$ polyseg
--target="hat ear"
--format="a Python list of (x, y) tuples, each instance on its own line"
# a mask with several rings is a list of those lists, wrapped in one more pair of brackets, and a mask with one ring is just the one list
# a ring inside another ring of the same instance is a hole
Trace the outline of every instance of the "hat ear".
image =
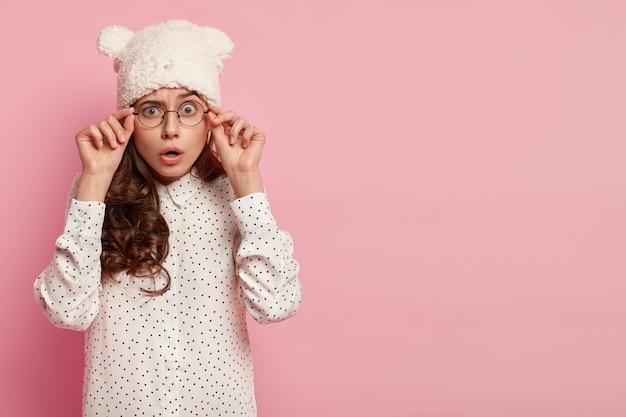
[(98, 49), (101, 53), (113, 58), (118, 58), (120, 54), (135, 34), (131, 30), (121, 26), (113, 25), (104, 28), (100, 33), (98, 39)]
[(234, 46), (233, 41), (222, 31), (218, 29), (211, 27), (201, 27), (204, 31), (204, 35), (209, 42), (214, 52), (216, 57), (223, 61), (231, 58), (232, 53)]

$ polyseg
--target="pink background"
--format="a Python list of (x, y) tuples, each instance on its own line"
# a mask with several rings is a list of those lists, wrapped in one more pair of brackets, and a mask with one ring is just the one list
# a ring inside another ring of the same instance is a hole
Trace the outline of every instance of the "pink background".
[(122, 24), (134, 30), (175, 16), (222, 28), (236, 41), (234, 58), (226, 63), (223, 85), (224, 106), (237, 110), (268, 133), (263, 163), (266, 184), (278, 222), (294, 236), (305, 289), (302, 309), (292, 320), (272, 326), (251, 325), (260, 417), (426, 416), (431, 417), (626, 416), (626, 169), (626, 1), (556, 1), (350, 0), (282, 1), (27, 1), (15, 2), (0, 15), (3, 84), (0, 117), (2, 132), (2, 290), (0, 294), (0, 402), (3, 416), (78, 416), (82, 373), (82, 334), (55, 329), (37, 310), (31, 290), (34, 279), (51, 258), (55, 238), (61, 232), (66, 193), (72, 177), (80, 168), (73, 134), (114, 111), (115, 79), (110, 58), (99, 55), (94, 42), (105, 25)]

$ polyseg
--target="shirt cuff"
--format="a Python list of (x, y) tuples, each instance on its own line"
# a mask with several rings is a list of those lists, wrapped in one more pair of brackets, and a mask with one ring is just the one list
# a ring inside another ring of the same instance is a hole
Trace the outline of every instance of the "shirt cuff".
[(276, 222), (270, 211), (269, 201), (267, 195), (262, 192), (255, 192), (247, 195), (231, 202), (231, 207), (236, 218), (238, 227), (241, 232), (251, 231), (260, 226), (270, 224), (275, 225)]
[(85, 201), (80, 201), (72, 199), (65, 224), (64, 230), (64, 234), (97, 238), (101, 238), (103, 224), (105, 213), (105, 204), (101, 202)]

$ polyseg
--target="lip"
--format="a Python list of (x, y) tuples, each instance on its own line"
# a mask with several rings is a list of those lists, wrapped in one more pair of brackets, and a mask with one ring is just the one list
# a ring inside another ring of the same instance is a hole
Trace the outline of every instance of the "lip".
[[(183, 156), (183, 152), (179, 149), (175, 147), (168, 147), (160, 153), (161, 159), (165, 165), (173, 165), (177, 164), (181, 160)], [(169, 154), (173, 152), (175, 154)]]

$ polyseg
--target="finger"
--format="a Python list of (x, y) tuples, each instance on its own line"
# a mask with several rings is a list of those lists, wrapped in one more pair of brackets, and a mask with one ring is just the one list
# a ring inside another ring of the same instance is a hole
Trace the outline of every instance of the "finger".
[(86, 139), (86, 141), (90, 142), (96, 149), (101, 149), (103, 146), (103, 142), (104, 138), (102, 133), (98, 126), (92, 124), (81, 134), (79, 134), (79, 138), (81, 136)]
[(221, 125), (220, 124), (217, 118), (217, 114), (211, 110), (207, 114), (210, 124), (211, 128), (212, 128), (216, 127)]
[(210, 127), (211, 132), (211, 136), (213, 139), (213, 141), (217, 147), (221, 147), (226, 146), (229, 142), (227, 135), (224, 130), (223, 126), (219, 124), (215, 125), (212, 125), (211, 129)]
[(242, 145), (244, 149), (247, 148), (256, 132), (255, 127), (252, 125), (248, 125), (244, 130), (242, 135), (243, 141)]
[(111, 148), (116, 149), (118, 143), (121, 144), (125, 143), (132, 134), (134, 130), (134, 121), (135, 117), (134, 112), (134, 108), (130, 107), (119, 111), (110, 116), (107, 120), (108, 123), (115, 135), (110, 142)]
[(109, 124), (115, 133), (115, 142), (110, 144), (112, 148), (116, 150), (117, 143), (122, 144), (126, 142), (132, 134), (134, 130), (134, 123), (135, 117), (132, 106), (130, 109), (124, 109), (124, 111), (113, 114), (108, 120)]
[(98, 126), (111, 149), (117, 149), (119, 144), (124, 144), (134, 129), (134, 114), (133, 116), (134, 109), (132, 108), (123, 109), (116, 112), (101, 122)]
[(119, 131), (120, 133), (122, 129), (120, 124), (114, 116), (109, 116), (108, 118), (102, 121), (97, 125), (99, 129), (104, 137), (104, 142), (108, 144), (112, 149), (117, 149), (117, 136)]
[(134, 107), (128, 107), (130, 108), (126, 108), (116, 111), (113, 115), (120, 123), (127, 117), (135, 112)]
[(211, 111), (209, 111), (208, 116), (212, 126), (215, 127), (219, 126), (223, 128), (230, 127), (230, 123), (226, 123), (230, 120), (227, 116), (226, 118), (222, 116), (225, 113), (219, 114), (219, 115)]
[(222, 108), (214, 104), (208, 102), (209, 110), (217, 115), (223, 113), (224, 111)]
[(125, 117), (123, 121), (123, 125), (124, 133), (122, 139), (122, 143), (129, 139), (134, 131), (134, 127), (135, 115), (132, 113)]
[(224, 136), (224, 127), (220, 124), (215, 122), (216, 115), (214, 113), (210, 112), (209, 111), (208, 115), (210, 123), (210, 127), (211, 133), (213, 136), (217, 136), (220, 138)]
[(230, 136), (230, 144), (233, 145), (235, 144), (238, 137), (241, 131), (247, 124), (247, 123), (243, 117), (238, 117), (234, 122), (230, 131), (229, 138)]
[(124, 130), (123, 135), (119, 139), (127, 140), (130, 136), (134, 130), (135, 110), (132, 106), (131, 107), (119, 110), (112, 115), (117, 120)]
[(216, 112), (216, 116), (214, 120), (216, 123), (223, 124), (232, 124), (234, 120), (241, 116), (239, 116), (233, 111), (222, 111), (218, 113)]

